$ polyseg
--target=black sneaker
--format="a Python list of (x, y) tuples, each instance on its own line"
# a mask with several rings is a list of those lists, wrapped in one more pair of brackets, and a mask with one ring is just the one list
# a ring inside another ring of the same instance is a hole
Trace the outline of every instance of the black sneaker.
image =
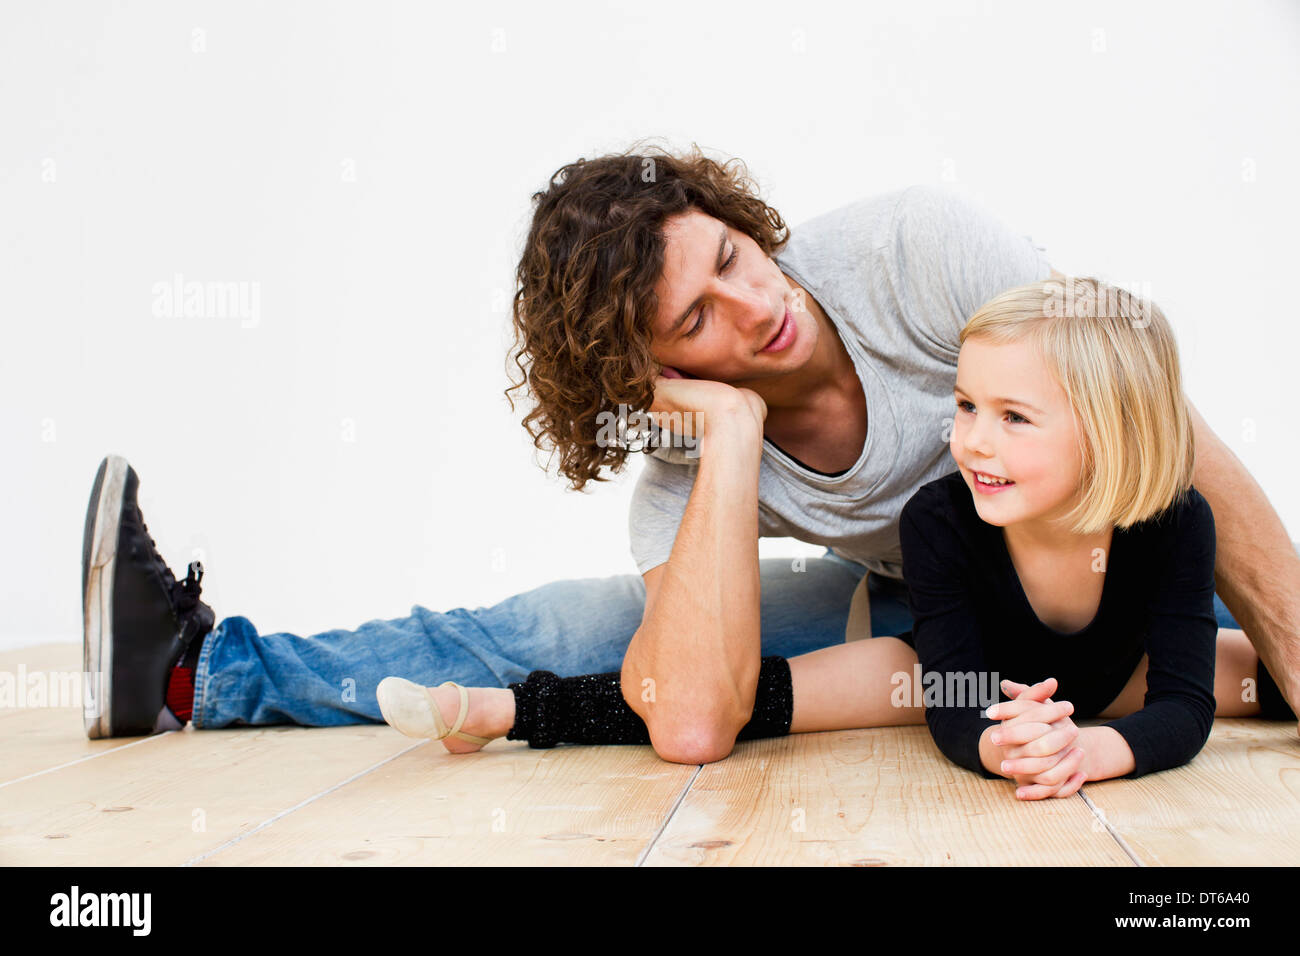
[(156, 549), (137, 504), (138, 476), (123, 457), (107, 456), (99, 466), (88, 505), (83, 541), (82, 567), (84, 679), (89, 683), (85, 697), (85, 726), (89, 738), (147, 735), (184, 726), (164, 705), (169, 671), (193, 641), (211, 632), (215, 618), (211, 607), (199, 600), (203, 568), (198, 561), (189, 563), (186, 579), (178, 581)]

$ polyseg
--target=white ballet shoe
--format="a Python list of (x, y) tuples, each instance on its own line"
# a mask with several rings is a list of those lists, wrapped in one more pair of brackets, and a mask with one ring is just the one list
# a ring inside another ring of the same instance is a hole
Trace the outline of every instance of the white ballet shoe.
[(466, 688), (452, 681), (445, 682), (438, 687), (452, 686), (458, 688), (460, 699), (459, 712), (453, 725), (447, 726), (433, 697), (431, 689), (402, 678), (391, 676), (381, 681), (375, 690), (382, 715), (387, 723), (407, 736), (440, 740), (449, 736), (469, 743), (484, 745), (492, 740), (459, 731), (468, 713), (468, 694)]

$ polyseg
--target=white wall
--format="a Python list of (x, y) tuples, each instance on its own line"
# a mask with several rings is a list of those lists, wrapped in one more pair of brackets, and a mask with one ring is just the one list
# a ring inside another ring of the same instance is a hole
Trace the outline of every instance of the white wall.
[[(79, 558), (86, 497), (101, 456), (125, 454), (140, 473), (143, 511), (165, 557), (180, 571), (196, 547), (205, 555), (204, 594), (220, 616), (245, 614), (262, 630), (308, 634), (429, 607), (478, 606), (557, 578), (633, 573), (624, 518), (635, 470), (580, 496), (543, 471), (505, 398), (506, 305), (534, 191), (562, 164), (656, 134), (744, 160), (791, 225), (855, 198), (914, 182), (944, 182), (971, 195), (1041, 243), (1057, 268), (1145, 286), (1177, 327), (1191, 399), (1261, 482), (1294, 537), (1300, 538), (1300, 497), (1295, 488), (1297, 310), (1290, 292), (1296, 268), (1300, 154), (1300, 12), (1292, 2), (1150, 3), (599, 4), (143, 3), (7, 3), (0, 14), (0, 419), (9, 465), (0, 470), (5, 533), (0, 558), (0, 643), (80, 639)], [(186, 280), (247, 282), (261, 294), (258, 321), (155, 317), (154, 286), (180, 273)], [(821, 550), (766, 541), (763, 554)]]

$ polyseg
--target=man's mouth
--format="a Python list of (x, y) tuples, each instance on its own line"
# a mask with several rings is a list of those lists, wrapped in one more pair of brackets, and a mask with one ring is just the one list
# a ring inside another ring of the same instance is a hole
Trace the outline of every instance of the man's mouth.
[(794, 321), (788, 309), (784, 314), (781, 322), (772, 336), (759, 351), (762, 352), (769, 351), (774, 344), (785, 344), (778, 341), (783, 339), (783, 333), (787, 332), (787, 327)]

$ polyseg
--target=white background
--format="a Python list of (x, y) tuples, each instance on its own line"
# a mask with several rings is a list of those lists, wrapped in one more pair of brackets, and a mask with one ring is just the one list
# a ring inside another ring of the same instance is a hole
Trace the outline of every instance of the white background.
[[(533, 193), (562, 165), (655, 135), (682, 149), (695, 141), (716, 158), (740, 157), (791, 227), (847, 201), (916, 182), (940, 182), (973, 197), (1044, 247), (1057, 269), (1145, 287), (1177, 328), (1189, 397), (1262, 484), (1293, 536), (1300, 537), (1300, 494), (1296, 493), (1297, 213), (1300, 208), (1300, 7), (1290, 2), (1186, 3), (491, 3), (6, 3), (0, 13), (0, 423), (4, 436), (0, 645), (80, 638), (80, 545), (87, 496), (100, 458), (122, 453), (139, 472), (145, 521), (176, 571), (200, 548), (205, 564), (204, 597), (221, 617), (242, 613), (263, 630), (307, 634), (430, 608), (485, 605), (556, 578), (636, 573), (627, 549), (626, 509), (640, 461), (611, 482), (575, 495), (534, 450), (505, 399), (508, 305)], [(186, 280), (258, 283), (260, 321), (155, 317), (153, 287), (180, 272)], [(821, 552), (789, 541), (764, 541), (762, 554)]]

